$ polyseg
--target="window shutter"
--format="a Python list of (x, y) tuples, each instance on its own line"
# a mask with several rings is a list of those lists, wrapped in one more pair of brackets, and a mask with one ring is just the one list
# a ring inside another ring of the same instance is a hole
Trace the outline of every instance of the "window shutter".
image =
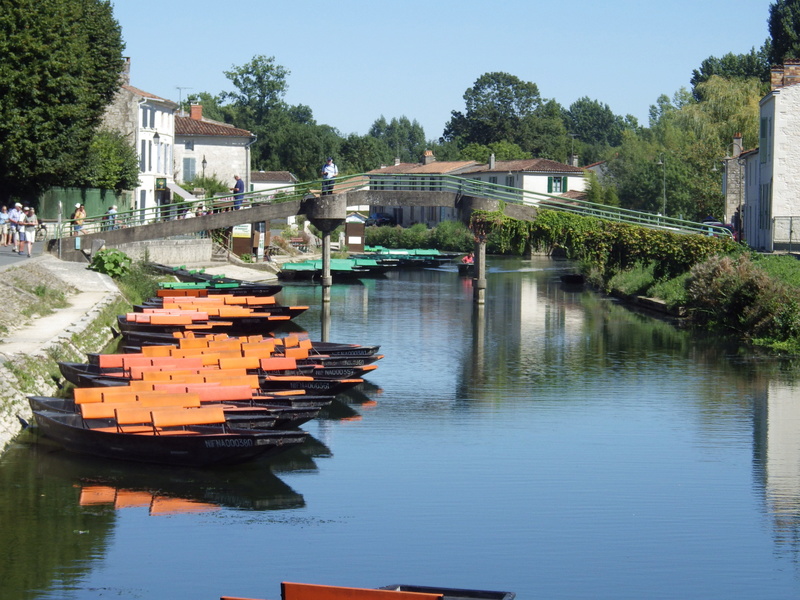
[(548, 177), (547, 188), (547, 193), (552, 193), (553, 185), (553, 179), (552, 177)]
[(565, 193), (568, 191), (567, 184), (567, 178), (565, 175), (562, 179), (561, 189), (561, 193)]

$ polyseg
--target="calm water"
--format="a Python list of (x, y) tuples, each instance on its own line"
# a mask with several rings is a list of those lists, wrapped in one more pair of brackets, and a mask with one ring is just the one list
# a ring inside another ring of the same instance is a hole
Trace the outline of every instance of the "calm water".
[[(158, 598), (216, 600), (221, 594), (279, 599), (281, 580), (364, 587), (402, 583), (509, 590), (521, 599), (730, 598), (786, 599), (800, 596), (800, 404), (795, 395), (800, 369), (793, 364), (753, 358), (715, 340), (703, 340), (559, 282), (560, 262), (491, 260), (486, 306), (481, 315), (471, 302), (471, 283), (452, 272), (429, 270), (333, 288), (329, 327), (330, 340), (381, 344), (385, 357), (363, 388), (341, 399), (321, 418), (304, 426), (315, 438), (307, 446), (271, 463), (253, 463), (225, 471), (170, 470), (79, 459), (23, 436), (0, 461), (0, 597), (49, 599)], [(285, 287), (280, 299), (286, 304), (310, 304), (313, 309), (297, 321), (317, 339), (323, 334), (318, 287)]]

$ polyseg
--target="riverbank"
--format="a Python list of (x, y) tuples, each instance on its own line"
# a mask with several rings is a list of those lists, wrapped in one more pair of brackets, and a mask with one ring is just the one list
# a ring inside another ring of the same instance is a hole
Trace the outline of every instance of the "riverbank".
[[(30, 394), (55, 395), (59, 391), (55, 378), (58, 374), (58, 360), (84, 359), (86, 351), (93, 351), (104, 346), (111, 340), (112, 333), (107, 321), (125, 304), (119, 290), (110, 277), (88, 270), (85, 264), (65, 262), (49, 255), (42, 255), (28, 260), (23, 264), (3, 267), (0, 271), (0, 282), (4, 291), (5, 310), (0, 317), (0, 330), (2, 334), (0, 345), (0, 453), (19, 432), (21, 427), (18, 417), (29, 419), (31, 415), (26, 396)], [(63, 294), (67, 305), (44, 315), (39, 296), (43, 290)]]

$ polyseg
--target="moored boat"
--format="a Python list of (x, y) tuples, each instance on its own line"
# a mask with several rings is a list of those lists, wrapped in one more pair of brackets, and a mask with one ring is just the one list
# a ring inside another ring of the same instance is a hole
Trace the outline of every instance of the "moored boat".
[[(347, 587), (289, 582), (281, 582), (281, 600), (514, 600), (515, 596), (513, 592), (472, 589), (399, 584), (381, 587), (376, 589)], [(219, 600), (257, 600), (253, 598), (222, 596)]]
[(171, 465), (204, 467), (239, 463), (261, 456), (270, 456), (299, 445), (305, 441), (307, 434), (300, 430), (272, 430), (238, 429), (228, 427), (221, 407), (207, 407), (198, 409), (154, 409), (150, 411), (150, 423), (136, 433), (120, 432), (111, 424), (95, 428), (87, 427), (81, 414), (50, 410), (38, 410), (33, 413), (39, 430), (45, 436), (72, 452), (128, 461), (147, 462)]

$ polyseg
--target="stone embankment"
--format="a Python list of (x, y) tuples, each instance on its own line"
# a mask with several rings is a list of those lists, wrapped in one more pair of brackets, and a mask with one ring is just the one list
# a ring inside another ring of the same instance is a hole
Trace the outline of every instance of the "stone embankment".
[[(23, 264), (3, 268), (0, 272), (0, 287), (3, 291), (4, 308), (0, 320), (0, 453), (22, 429), (19, 418), (30, 419), (31, 414), (26, 395), (54, 395), (58, 393), (60, 376), (57, 363), (61, 360), (85, 360), (85, 353), (107, 346), (113, 335), (110, 324), (125, 302), (111, 278), (87, 269), (85, 264), (63, 262), (49, 255), (26, 260)], [(69, 305), (46, 314), (41, 307), (49, 302), (46, 293), (63, 293)]]

